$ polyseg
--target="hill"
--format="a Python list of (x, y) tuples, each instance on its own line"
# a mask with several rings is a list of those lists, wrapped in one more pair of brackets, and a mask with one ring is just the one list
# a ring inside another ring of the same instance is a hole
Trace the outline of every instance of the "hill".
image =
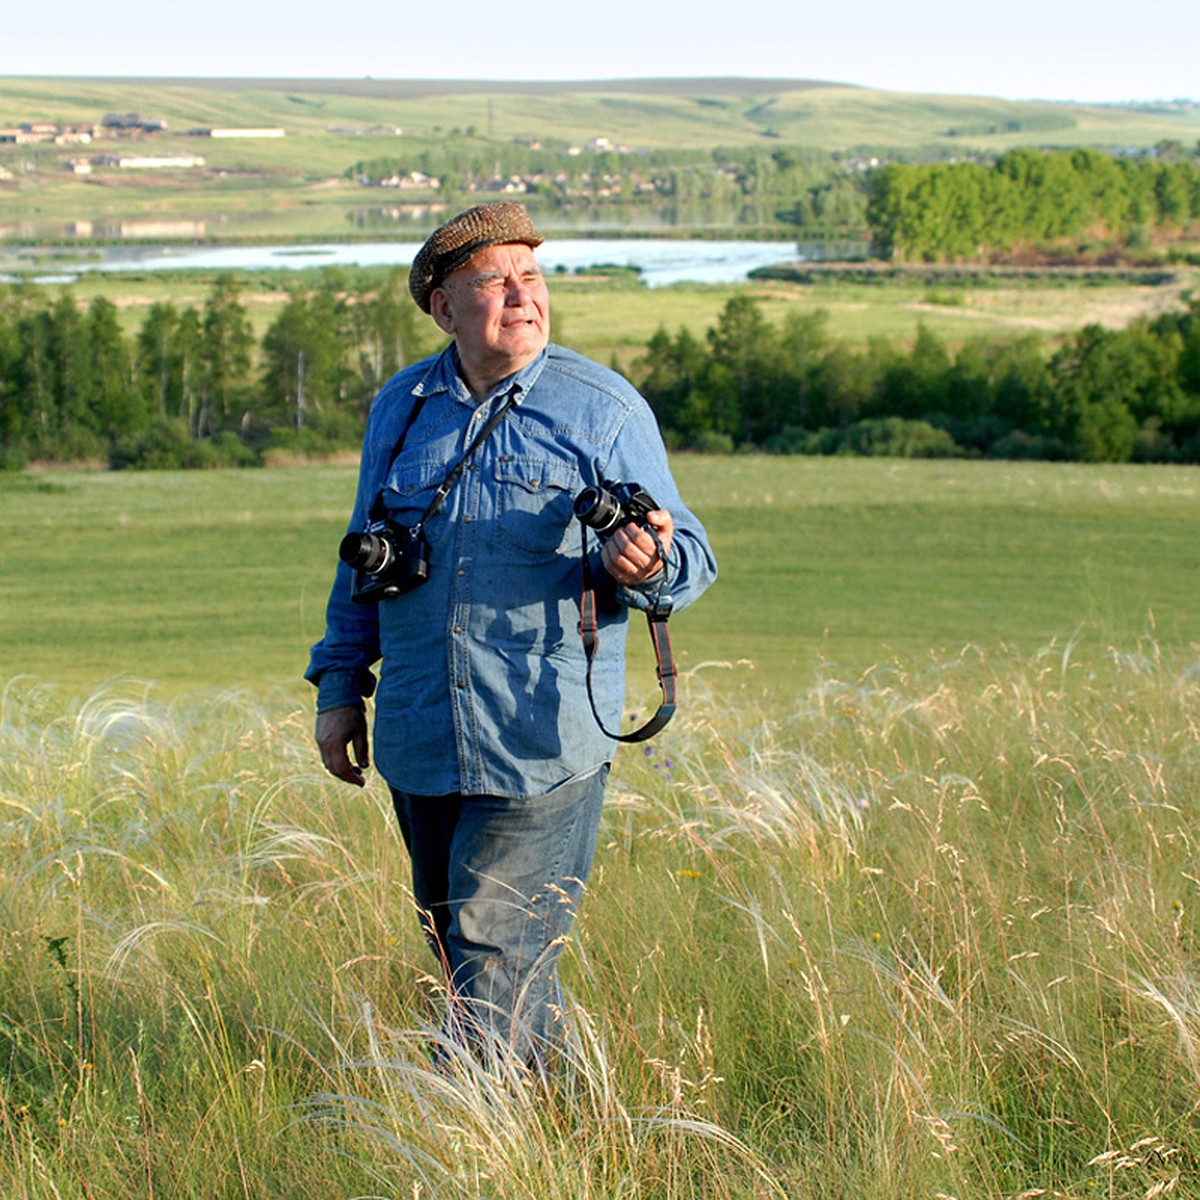
[[(382, 229), (395, 233), (428, 226), (430, 203), (453, 204), (464, 174), (487, 162), (494, 191), (538, 157), (544, 178), (587, 173), (592, 192), (616, 194), (629, 164), (746, 162), (784, 152), (799, 159), (868, 163), (873, 159), (987, 158), (1014, 146), (1094, 146), (1122, 151), (1144, 149), (1167, 139), (1191, 148), (1200, 136), (1200, 105), (1188, 102), (1136, 107), (895, 93), (815, 80), (724, 78), (538, 82), (396, 80), (32, 78), (0, 77), (0, 236), (40, 242), (78, 237), (187, 236), (252, 238), (341, 237)], [(762, 213), (739, 217), (723, 199), (706, 216), (644, 211), (627, 185), (614, 224), (626, 228), (745, 223), (762, 233)], [(351, 179), (356, 164), (381, 160), (396, 163), (397, 179), (426, 174), (435, 159), (448, 187), (405, 195), (364, 190)], [(196, 133), (210, 129), (277, 130), (275, 137), (213, 139)], [(145, 128), (105, 126), (112, 116), (145, 122)], [(574, 214), (581, 225), (594, 224), (595, 207)]]
[(328, 133), (330, 124), (393, 124), (415, 138), (474, 125), (478, 136), (577, 139), (601, 135), (645, 149), (755, 145), (765, 136), (824, 153), (858, 148), (924, 150), (937, 146), (961, 152), (996, 152), (1018, 144), (1148, 146), (1165, 138), (1188, 140), (1200, 136), (1200, 104), (1100, 105), (887, 92), (827, 81), (735, 78), (654, 79), (560, 82), (405, 80), (38, 78), (0, 78), (0, 126), (30, 121), (97, 121), (108, 111), (141, 111), (164, 117), (175, 131), (206, 124), (281, 125), (296, 134)]

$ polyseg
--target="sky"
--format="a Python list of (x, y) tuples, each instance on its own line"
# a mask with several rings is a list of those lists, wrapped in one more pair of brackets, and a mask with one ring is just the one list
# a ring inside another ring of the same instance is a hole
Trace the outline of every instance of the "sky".
[(1200, 99), (1200, 0), (914, 0), (722, 0), (603, 0), (602, 4), (567, 0), (347, 0), (343, 4), (305, 0), (208, 0), (183, 6), (158, 0), (126, 0), (107, 8), (89, 0), (53, 0), (47, 7), (16, 0), (7, 6), (0, 41), (0, 75), (191, 76), (552, 80), (711, 76), (815, 79), (897, 91), (1098, 102)]

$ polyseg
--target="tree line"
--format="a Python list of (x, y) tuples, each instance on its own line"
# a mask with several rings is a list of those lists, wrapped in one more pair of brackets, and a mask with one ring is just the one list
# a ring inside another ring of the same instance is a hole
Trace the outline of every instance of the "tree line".
[(867, 216), (875, 256), (897, 261), (985, 260), (1027, 247), (1058, 250), (1075, 249), (1082, 243), (1142, 246), (1156, 234), (1176, 234), (1200, 218), (1200, 174), (1194, 160), (1183, 156), (1121, 157), (1086, 148), (1057, 152), (1020, 149), (1003, 154), (990, 167), (979, 163), (888, 164), (873, 172)]
[[(659, 328), (628, 372), (652, 405), (670, 446), (712, 451), (751, 449), (788, 453), (1200, 462), (1200, 303), (1116, 330), (1089, 325), (1053, 347), (1036, 335), (966, 342), (953, 353), (925, 326), (909, 347), (878, 338), (859, 350), (831, 337), (824, 312), (793, 310), (773, 325), (750, 295), (733, 296), (703, 337)], [(161, 468), (259, 464), (274, 453), (319, 454), (359, 445), (367, 411), (379, 387), (394, 371), (437, 348), (440, 336), (420, 322), (407, 294), (403, 269), (353, 288), (335, 271), (292, 291), (261, 338), (256, 340), (234, 276), (219, 276), (202, 306), (155, 303), (132, 335), (124, 335), (114, 303), (100, 296), (81, 309), (66, 290), (54, 298), (23, 284), (0, 293), (0, 465), (16, 470), (31, 461), (107, 461), (111, 466)]]
[(911, 348), (874, 338), (862, 351), (830, 338), (824, 312), (790, 312), (777, 327), (769, 322), (752, 296), (733, 296), (702, 340), (683, 328), (673, 336), (660, 327), (639, 364), (638, 384), (654, 409), (670, 446), (714, 451), (757, 448), (784, 453), (884, 455), (908, 457), (978, 457), (1096, 461), (1200, 462), (1200, 300), (1192, 300), (1187, 310), (1139, 320), (1119, 331), (1089, 324), (1051, 352), (1038, 335), (969, 341), (953, 354), (929, 327), (921, 326)]
[(401, 367), (431, 349), (407, 293), (406, 272), (400, 268), (363, 290), (348, 289), (345, 280), (330, 275), (317, 287), (302, 285), (292, 292), (261, 339), (256, 339), (234, 275), (218, 276), (202, 306), (153, 303), (134, 336), (124, 335), (115, 304), (99, 296), (82, 310), (66, 290), (53, 300), (35, 286), (17, 285), (0, 294), (0, 464), (15, 469), (32, 460), (63, 462), (100, 459), (118, 467), (165, 467), (254, 464), (272, 450), (305, 453), (358, 444), (367, 410), (380, 385)]

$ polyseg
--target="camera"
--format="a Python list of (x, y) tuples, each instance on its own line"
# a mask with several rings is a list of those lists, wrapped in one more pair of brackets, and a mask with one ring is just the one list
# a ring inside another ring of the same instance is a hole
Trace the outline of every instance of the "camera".
[(401, 595), (424, 583), (428, 576), (429, 560), (429, 545), (421, 528), (412, 529), (387, 520), (371, 522), (364, 532), (346, 534), (339, 547), (339, 558), (357, 572), (352, 598), (355, 602), (367, 604)]
[(601, 539), (606, 539), (621, 526), (632, 522), (645, 525), (648, 513), (659, 508), (658, 504), (639, 484), (605, 481), (598, 487), (589, 487), (580, 492), (574, 503), (574, 515), (584, 524), (593, 529)]

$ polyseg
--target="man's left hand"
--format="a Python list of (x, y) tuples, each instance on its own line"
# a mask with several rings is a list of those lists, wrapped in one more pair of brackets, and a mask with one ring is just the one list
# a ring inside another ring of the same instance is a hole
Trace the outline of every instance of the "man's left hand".
[[(601, 560), (608, 573), (621, 584), (634, 585), (649, 581), (663, 569), (664, 563), (653, 538), (647, 530), (638, 524), (630, 523), (617, 530), (603, 546)], [(673, 532), (673, 519), (667, 510), (654, 510), (647, 514), (647, 521), (657, 533), (664, 554), (669, 553)]]

